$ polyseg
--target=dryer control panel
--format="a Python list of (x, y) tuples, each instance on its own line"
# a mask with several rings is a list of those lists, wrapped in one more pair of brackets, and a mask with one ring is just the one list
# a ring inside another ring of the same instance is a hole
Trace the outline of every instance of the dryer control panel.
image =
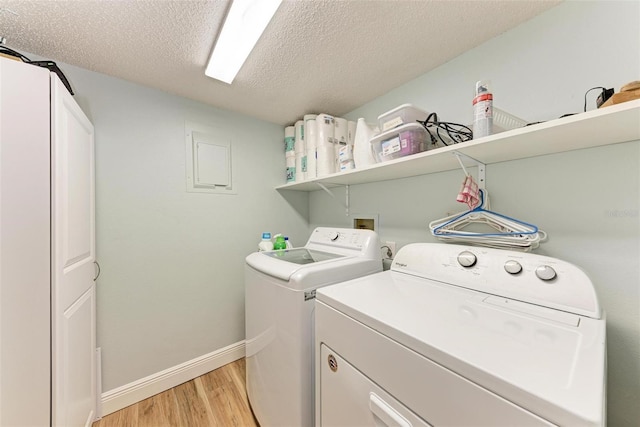
[(390, 270), (406, 273), (452, 285), (466, 288), (490, 294), (598, 319), (602, 314), (593, 284), (583, 271), (569, 262), (541, 255), (498, 249), (437, 243), (415, 243), (403, 247), (397, 254)]

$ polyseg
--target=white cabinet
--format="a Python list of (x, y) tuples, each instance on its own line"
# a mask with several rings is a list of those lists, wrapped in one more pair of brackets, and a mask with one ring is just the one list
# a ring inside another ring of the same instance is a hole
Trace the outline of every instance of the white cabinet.
[(50, 217), (49, 70), (0, 59), (0, 426), (38, 426), (49, 425), (50, 399)]
[(354, 170), (334, 174), (304, 182), (284, 184), (275, 189), (280, 190), (313, 191), (321, 188), (318, 183), (328, 187), (339, 185), (353, 185), (416, 176), (457, 169), (460, 167), (456, 158), (452, 153), (456, 151), (473, 158), (484, 164), (488, 164), (537, 156), (632, 141), (640, 139), (640, 100), (636, 100), (607, 107), (504, 132), (470, 141), (432, 150)]
[(46, 69), (0, 58), (0, 403), (0, 425), (59, 426), (90, 425), (95, 417), (96, 400), (95, 323), (95, 284), (94, 137), (93, 127), (57, 77)]

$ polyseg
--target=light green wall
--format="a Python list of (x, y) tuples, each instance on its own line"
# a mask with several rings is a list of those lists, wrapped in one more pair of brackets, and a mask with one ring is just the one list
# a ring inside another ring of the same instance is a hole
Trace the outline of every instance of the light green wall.
[[(96, 133), (96, 191), (97, 257), (103, 270), (97, 284), (98, 344), (102, 349), (103, 391), (107, 391), (244, 340), (244, 287), (243, 268), (245, 256), (256, 249), (263, 231), (287, 233), (295, 244), (303, 245), (308, 237), (308, 197), (306, 193), (287, 194), (288, 202), (273, 188), (285, 182), (283, 127), (208, 106), (145, 87), (70, 66), (63, 68), (75, 88), (77, 100), (94, 124)], [(217, 129), (231, 140), (235, 195), (218, 195), (186, 192), (185, 173), (185, 120)]]
[[(549, 240), (536, 252), (568, 260), (583, 268), (592, 279), (608, 317), (608, 420), (610, 426), (640, 426), (640, 268), (640, 140), (609, 146), (495, 164), (487, 166), (487, 185), (491, 195), (492, 209), (536, 224), (549, 233)], [(378, 115), (404, 103), (411, 103), (428, 111), (436, 111), (442, 120), (469, 124), (472, 120), (471, 101), (476, 80), (491, 79), (494, 87), (495, 106), (530, 122), (554, 119), (564, 114), (582, 111), (585, 91), (595, 86), (619, 87), (640, 77), (640, 2), (601, 1), (597, 2), (567, 2), (363, 106), (346, 116), (351, 119), (362, 117), (374, 123)], [(350, 187), (351, 211), (379, 215), (380, 239), (395, 241), (401, 246), (411, 242), (434, 241), (428, 231), (428, 222), (464, 208), (454, 201), (464, 176), (460, 170), (424, 176)], [(321, 190), (310, 196), (310, 225), (350, 225), (342, 207)], [(595, 108), (596, 90), (588, 97), (588, 109)], [(343, 193), (337, 190), (336, 199), (343, 200)]]

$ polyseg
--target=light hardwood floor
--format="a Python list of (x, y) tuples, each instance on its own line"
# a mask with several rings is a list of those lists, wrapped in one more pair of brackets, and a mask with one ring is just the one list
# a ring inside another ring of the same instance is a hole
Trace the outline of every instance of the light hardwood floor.
[(178, 386), (106, 416), (93, 423), (92, 427), (154, 427), (167, 426), (190, 427), (227, 426), (260, 427), (250, 410), (245, 387), (245, 359), (238, 360)]

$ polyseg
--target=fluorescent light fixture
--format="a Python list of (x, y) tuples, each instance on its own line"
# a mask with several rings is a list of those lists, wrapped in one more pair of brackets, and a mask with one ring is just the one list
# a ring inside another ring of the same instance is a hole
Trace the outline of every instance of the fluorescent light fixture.
[(237, 74), (283, 0), (233, 0), (232, 4), (205, 71), (205, 75), (227, 83), (231, 84)]

